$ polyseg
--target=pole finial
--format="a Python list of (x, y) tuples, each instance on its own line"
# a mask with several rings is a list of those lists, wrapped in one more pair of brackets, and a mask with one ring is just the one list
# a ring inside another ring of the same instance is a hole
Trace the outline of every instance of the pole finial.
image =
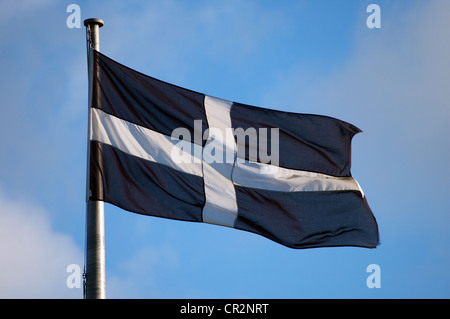
[(95, 18), (92, 18), (84, 20), (84, 26), (93, 25), (98, 25), (99, 27), (99, 28), (103, 26), (104, 25), (104, 21), (101, 19)]

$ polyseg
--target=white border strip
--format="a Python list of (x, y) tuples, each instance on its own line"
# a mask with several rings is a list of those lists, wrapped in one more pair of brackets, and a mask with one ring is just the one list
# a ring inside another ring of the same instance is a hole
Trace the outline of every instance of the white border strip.
[[(201, 154), (201, 150), (201, 146), (178, 140), (138, 125), (129, 122), (108, 114), (101, 110), (96, 108), (90, 108), (91, 121), (90, 134), (89, 139), (110, 145), (128, 154), (133, 155), (146, 160), (166, 165), (179, 171), (199, 176), (203, 176), (201, 160), (194, 160), (192, 155), (179, 148), (184, 143), (190, 147), (195, 147), (200, 148), (197, 152), (193, 151), (192, 154)], [(173, 156), (177, 147), (183, 159), (188, 159), (178, 161), (176, 156)]]

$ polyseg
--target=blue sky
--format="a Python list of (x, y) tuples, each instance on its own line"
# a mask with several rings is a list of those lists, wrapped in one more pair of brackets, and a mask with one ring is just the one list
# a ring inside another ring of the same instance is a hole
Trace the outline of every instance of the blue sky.
[[(365, 1), (359, 0), (337, 1), (223, 1), (12, 1), (0, 0), (0, 148), (0, 298), (82, 298), (82, 289), (68, 289), (66, 267), (71, 264), (83, 265), (85, 218), (85, 190), (87, 111), (87, 77), (85, 27), (69, 29), (66, 24), (68, 4), (75, 3), (81, 7), (81, 20), (94, 17), (103, 18), (105, 25), (100, 31), (101, 51), (115, 60), (149, 75), (187, 88), (233, 101), (294, 112), (328, 115), (350, 122), (364, 131), (353, 139), (352, 174), (362, 187), (379, 224), (381, 245), (374, 250), (350, 247), (292, 250), (255, 234), (218, 226), (161, 219), (129, 213), (105, 204), (107, 297), (116, 298), (450, 298), (450, 213), (449, 164), (450, 74), (449, 1)], [(366, 8), (372, 2), (381, 7), (381, 29), (368, 29)], [(381, 288), (368, 289), (366, 267), (377, 263), (381, 270)]]

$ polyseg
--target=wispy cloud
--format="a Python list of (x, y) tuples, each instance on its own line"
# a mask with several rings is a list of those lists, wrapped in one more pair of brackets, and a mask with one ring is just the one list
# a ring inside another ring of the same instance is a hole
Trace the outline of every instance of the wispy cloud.
[(0, 298), (82, 298), (82, 288), (75, 288), (69, 289), (65, 283), (69, 275), (66, 271), (68, 265), (76, 264), (83, 268), (83, 259), (81, 250), (74, 242), (71, 236), (53, 230), (46, 211), (38, 205), (22, 200), (12, 200), (4, 195), (4, 191), (0, 190)]

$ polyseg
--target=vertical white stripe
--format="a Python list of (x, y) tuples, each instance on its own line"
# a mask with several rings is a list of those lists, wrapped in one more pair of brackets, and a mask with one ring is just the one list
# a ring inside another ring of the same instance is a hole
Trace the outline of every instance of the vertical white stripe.
[(237, 207), (235, 190), (231, 178), (233, 167), (236, 148), (234, 136), (231, 130), (231, 122), (230, 111), (232, 102), (227, 101), (205, 95), (204, 104), (209, 127), (208, 134), (208, 140), (205, 145), (203, 151), (203, 169), (205, 188), (205, 196), (206, 200), (203, 212), (203, 221), (209, 223), (226, 226), (233, 227), (237, 216)]

